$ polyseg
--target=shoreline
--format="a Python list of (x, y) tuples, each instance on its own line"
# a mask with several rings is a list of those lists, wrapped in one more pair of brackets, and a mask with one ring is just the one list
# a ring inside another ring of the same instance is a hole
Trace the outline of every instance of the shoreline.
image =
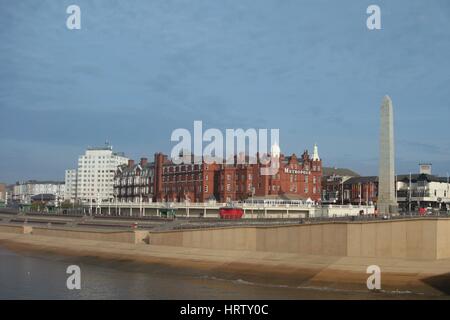
[(310, 256), (303, 256), (292, 254), (269, 252), (256, 252), (186, 248), (140, 244), (130, 244), (88, 240), (5, 233), (0, 232), (0, 246), (15, 252), (26, 253), (52, 254), (68, 257), (72, 260), (79, 258), (92, 258), (101, 260), (164, 266), (171, 269), (189, 273), (199, 273), (209, 278), (223, 280), (235, 280), (263, 285), (311, 288), (327, 288), (333, 290), (346, 290), (368, 292), (366, 282), (369, 275), (365, 272), (368, 265), (379, 264), (382, 271), (382, 292), (405, 292), (419, 294), (418, 298), (450, 298), (450, 259), (434, 261), (387, 259)]

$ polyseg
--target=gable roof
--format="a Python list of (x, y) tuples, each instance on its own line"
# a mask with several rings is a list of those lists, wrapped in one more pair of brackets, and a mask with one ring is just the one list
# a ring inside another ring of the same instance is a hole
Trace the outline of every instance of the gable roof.
[(378, 182), (378, 176), (366, 176), (364, 177), (353, 177), (344, 182), (344, 184), (354, 184), (363, 183), (374, 182)]
[(330, 176), (334, 175), (339, 176), (345, 176), (357, 177), (361, 176), (357, 173), (349, 169), (345, 168), (327, 167), (323, 167), (322, 172), (323, 170), (323, 176)]
[(142, 165), (139, 163), (135, 164), (132, 166), (131, 167), (127, 164), (123, 164), (117, 167), (116, 173), (117, 172), (119, 172), (123, 174), (130, 172), (134, 172), (136, 169), (140, 168), (141, 170), (145, 170), (145, 169), (154, 167), (154, 162), (147, 162), (146, 164)]

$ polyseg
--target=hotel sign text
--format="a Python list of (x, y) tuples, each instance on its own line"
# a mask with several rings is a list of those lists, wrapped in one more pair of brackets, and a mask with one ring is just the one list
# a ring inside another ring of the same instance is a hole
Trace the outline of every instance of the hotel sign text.
[(302, 170), (287, 168), (284, 169), (285, 173), (290, 174), (298, 174), (309, 175), (310, 173), (310, 171), (308, 170)]

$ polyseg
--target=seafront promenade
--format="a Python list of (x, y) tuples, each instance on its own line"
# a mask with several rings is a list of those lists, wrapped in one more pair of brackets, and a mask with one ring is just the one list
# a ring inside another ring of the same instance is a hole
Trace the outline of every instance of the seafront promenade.
[(126, 219), (82, 217), (73, 218), (57, 216), (53, 217), (37, 217), (6, 215), (0, 215), (0, 232), (56, 237), (132, 243), (144, 243), (154, 245), (225, 250), (240, 250), (295, 253), (309, 255), (325, 255), (359, 257), (418, 259), (436, 260), (450, 258), (450, 218), (438, 217), (426, 217), (383, 220), (293, 220), (253, 220), (229, 221), (196, 219), (158, 220), (148, 219), (134, 220)]
[[(73, 209), (58, 209), (58, 213), (68, 213), (73, 212), (82, 213), (90, 215), (97, 215), (127, 217), (161, 217), (166, 210), (174, 210), (179, 217), (196, 218), (216, 218), (221, 207), (227, 206), (227, 203), (208, 202), (199, 203), (189, 202), (106, 202), (92, 206), (86, 204), (83, 208)], [(336, 204), (323, 206), (304, 203), (262, 203), (248, 201), (235, 204), (244, 210), (244, 218), (249, 219), (258, 219), (267, 218), (272, 219), (307, 218), (357, 216), (362, 212), (367, 215), (376, 213), (374, 205), (340, 205)]]
[(2, 213), (0, 217), (0, 245), (15, 250), (34, 250), (74, 256), (87, 256), (108, 259), (164, 264), (185, 268), (208, 270), (215, 275), (234, 274), (246, 279), (273, 278), (279, 284), (295, 282), (301, 285), (323, 285), (365, 290), (367, 277), (366, 270), (369, 265), (377, 265), (382, 269), (384, 287), (390, 290), (412, 290), (436, 294), (450, 294), (450, 218), (438, 217), (399, 218), (390, 220), (322, 219), (315, 220), (283, 219), (251, 219), (238, 222), (199, 218), (169, 220), (160, 218), (96, 217), (32, 216)]
[(269, 280), (271, 284), (305, 287), (325, 287), (332, 290), (345, 289), (367, 291), (366, 284), (367, 277), (366, 270), (369, 265), (379, 265), (382, 271), (382, 289), (386, 292), (415, 292), (419, 298), (423, 295), (428, 295), (444, 297), (450, 294), (449, 278), (450, 259), (432, 260), (410, 259), (346, 257), (323, 255), (307, 255), (295, 253), (240, 250), (224, 250), (155, 245), (141, 243), (137, 244), (113, 241), (90, 240), (12, 233), (0, 231), (0, 245), (12, 250), (24, 252), (43, 252), (69, 256), (86, 258), (87, 257), (128, 262), (165, 265), (177, 268), (198, 270), (207, 276), (226, 279), (244, 279), (249, 282), (262, 283)]

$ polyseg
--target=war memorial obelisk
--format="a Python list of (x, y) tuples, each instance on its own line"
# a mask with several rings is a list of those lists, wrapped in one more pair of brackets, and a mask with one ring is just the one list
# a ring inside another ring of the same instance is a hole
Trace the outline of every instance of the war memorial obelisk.
[(379, 178), (378, 203), (377, 207), (380, 214), (387, 215), (397, 213), (398, 209), (395, 187), (395, 158), (394, 135), (394, 118), (392, 102), (389, 96), (384, 96), (381, 108), (380, 154), (379, 165)]

